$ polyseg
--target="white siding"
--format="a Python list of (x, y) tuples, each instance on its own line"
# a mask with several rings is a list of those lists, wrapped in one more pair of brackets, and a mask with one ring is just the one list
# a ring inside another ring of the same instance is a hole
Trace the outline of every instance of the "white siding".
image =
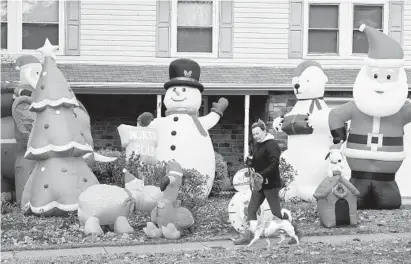
[[(59, 58), (60, 62), (139, 64), (168, 64), (173, 58), (155, 58), (156, 10), (156, 0), (135, 1), (127, 0), (116, 1), (102, 0), (98, 1), (92, 0), (82, 0), (81, 13), (81, 56), (63, 57)], [(194, 58), (202, 65), (254, 65), (284, 67), (293, 67), (301, 61), (288, 59), (289, 0), (234, 0), (234, 31), (233, 48), (234, 54), (232, 59), (204, 58)], [(411, 1), (405, 1), (404, 16), (404, 49), (406, 57), (407, 66), (411, 67)], [(324, 57), (326, 58), (317, 60), (326, 67), (358, 67), (362, 64), (363, 58), (335, 59)]]
[(405, 58), (407, 62), (407, 66), (411, 66), (411, 1), (406, 0), (404, 4), (404, 39), (403, 46)]
[[(153, 58), (155, 54), (156, 13), (156, 1), (99, 1), (83, 0), (81, 8), (81, 60), (90, 61), (116, 61), (120, 62), (135, 61), (139, 58)], [(73, 57), (74, 61), (77, 58)]]
[(288, 38), (289, 16), (289, 5), (288, 1), (256, 1), (250, 0), (248, 1), (235, 1), (234, 8), (234, 38), (233, 43), (234, 59), (243, 60), (251, 60), (255, 59), (260, 60), (286, 60), (288, 56)]

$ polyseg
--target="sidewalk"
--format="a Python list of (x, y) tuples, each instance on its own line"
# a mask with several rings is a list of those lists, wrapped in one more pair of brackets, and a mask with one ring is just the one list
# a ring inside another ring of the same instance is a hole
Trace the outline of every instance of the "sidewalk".
[[(19, 258), (19, 259), (32, 258), (36, 259), (62, 257), (67, 256), (92, 255), (105, 254), (109, 255), (129, 253), (143, 254), (166, 253), (178, 251), (184, 251), (201, 250), (217, 248), (226, 249), (240, 248), (245, 246), (235, 246), (231, 240), (220, 240), (222, 241), (201, 242), (179, 243), (148, 245), (142, 245), (118, 247), (103, 247), (81, 248), (67, 249), (53, 250), (1, 252), (1, 260), (9, 259), (8, 260)], [(350, 235), (328, 236), (313, 236), (303, 237), (301, 242), (302, 244), (311, 243), (340, 244), (340, 243), (356, 241), (378, 241), (393, 240), (399, 238), (409, 238), (411, 241), (411, 233), (393, 233), (389, 234), (366, 234)], [(263, 239), (256, 242), (252, 247), (266, 246), (264, 239)], [(283, 245), (288, 245), (285, 241)]]

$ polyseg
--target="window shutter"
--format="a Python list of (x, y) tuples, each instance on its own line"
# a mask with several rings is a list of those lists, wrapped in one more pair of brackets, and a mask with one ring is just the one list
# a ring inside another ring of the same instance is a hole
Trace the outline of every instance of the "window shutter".
[(302, 58), (303, 54), (303, 22), (304, 24), (303, 15), (303, 0), (290, 0), (290, 7), (289, 30), (289, 58)]
[(81, 4), (80, 0), (74, 0), (70, 1), (65, 1), (66, 4), (65, 9), (65, 17), (66, 15), (65, 23), (66, 21), (65, 30), (65, 55), (76, 56), (80, 56), (80, 31), (81, 9)]
[(403, 43), (403, 34), (404, 8), (403, 4), (404, 5), (403, 1), (390, 1), (389, 6), (389, 36), (396, 40), (401, 46)]
[(219, 30), (219, 58), (233, 58), (233, 1), (228, 1), (220, 1), (220, 7)]
[(170, 57), (171, 25), (171, 0), (157, 0), (157, 18), (156, 41), (156, 57)]

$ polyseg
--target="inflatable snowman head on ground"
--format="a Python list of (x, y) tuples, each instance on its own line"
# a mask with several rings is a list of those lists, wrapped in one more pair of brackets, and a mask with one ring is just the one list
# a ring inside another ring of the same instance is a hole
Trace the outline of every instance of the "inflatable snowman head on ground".
[[(198, 111), (201, 106), (202, 100), (203, 85), (195, 80), (199, 80), (200, 75), (200, 71), (192, 70), (185, 70), (188, 69), (194, 69), (198, 68), (196, 62), (191, 60), (177, 60), (172, 63), (179, 64), (179, 67), (170, 67), (170, 71), (176, 71), (174, 72), (170, 72), (170, 76), (185, 76), (171, 79), (165, 86), (166, 92), (163, 102), (167, 109), (177, 109), (182, 108), (189, 109)], [(176, 72), (181, 71), (183, 72)]]
[[(250, 182), (250, 177), (248, 177), (248, 167), (240, 170), (234, 175), (233, 180), (233, 184), (234, 188), (238, 191), (233, 197), (230, 202), (228, 208), (229, 216), (229, 220), (234, 229), (239, 232), (244, 232), (247, 227), (248, 206), (250, 199), (251, 195)], [(264, 221), (268, 222), (273, 219), (273, 215), (271, 211), (267, 201), (265, 200), (261, 206), (257, 214), (260, 215), (261, 210), (265, 211), (264, 212)]]
[(292, 84), (294, 88), (294, 92), (298, 100), (299, 99), (308, 99), (319, 98), (324, 97), (325, 85), (328, 81), (328, 77), (323, 71), (322, 67), (317, 61), (308, 60), (303, 62), (295, 69), (294, 76), (292, 79)]

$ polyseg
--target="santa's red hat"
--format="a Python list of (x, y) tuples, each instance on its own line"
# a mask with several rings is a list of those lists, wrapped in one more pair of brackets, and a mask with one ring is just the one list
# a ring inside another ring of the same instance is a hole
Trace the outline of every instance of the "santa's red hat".
[(364, 24), (362, 24), (359, 29), (362, 32), (364, 32), (368, 40), (369, 45), (368, 54), (368, 58), (366, 58), (367, 65), (378, 67), (400, 67), (404, 65), (404, 55), (403, 50), (400, 44), (396, 41), (382, 32), (375, 29)]
[(20, 70), (25, 68), (23, 67), (30, 67), (30, 64), (40, 64), (40, 62), (35, 56), (31, 55), (24, 55), (17, 58), (15, 63), (16, 65), (16, 70)]

